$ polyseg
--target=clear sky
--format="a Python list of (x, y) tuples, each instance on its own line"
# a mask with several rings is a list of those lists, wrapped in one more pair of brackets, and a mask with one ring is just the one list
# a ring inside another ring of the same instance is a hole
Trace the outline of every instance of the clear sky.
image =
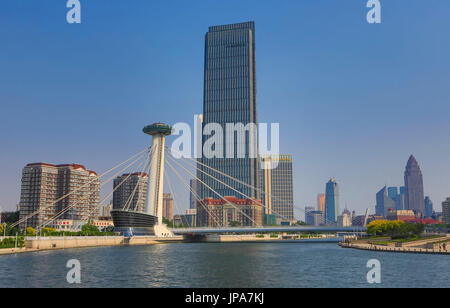
[(193, 115), (202, 112), (204, 36), (209, 26), (254, 20), (256, 24), (257, 87), (259, 120), (263, 122), (280, 122), (282, 153), (293, 153), (295, 206), (316, 205), (316, 193), (323, 192), (330, 177), (335, 176), (341, 187), (341, 204), (361, 212), (369, 206), (373, 212), (376, 192), (384, 185), (403, 186), (403, 172), (409, 155), (414, 154), (422, 168), (426, 194), (430, 196), (439, 211), (444, 198), (450, 195), (450, 18), (450, 2), (446, 0), (382, 0), (382, 25), (371, 25), (366, 22), (366, 0), (294, 0), (272, 1), (260, 0), (130, 1), (82, 0), (82, 25), (71, 25), (66, 22), (66, 0), (4, 0), (0, 5), (0, 206), (10, 210), (19, 202), (21, 170), (29, 162), (78, 163), (101, 173), (149, 144), (149, 138), (140, 132), (144, 125), (158, 121), (173, 123), (181, 121), (192, 123)]

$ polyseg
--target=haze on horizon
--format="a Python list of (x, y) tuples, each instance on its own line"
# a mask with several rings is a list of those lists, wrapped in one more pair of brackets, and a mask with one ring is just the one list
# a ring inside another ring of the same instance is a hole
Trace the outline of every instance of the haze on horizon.
[[(383, 1), (382, 25), (369, 25), (366, 21), (365, 1), (308, 1), (288, 0), (275, 4), (269, 0), (190, 1), (176, 0), (169, 3), (161, 1), (82, 1), (82, 25), (70, 25), (65, 22), (66, 2), (24, 0), (2, 2), (0, 13), (0, 101), (2, 113), (0, 124), (0, 207), (11, 211), (19, 201), (21, 172), (25, 165), (32, 162), (79, 163), (100, 173), (144, 148), (150, 141), (141, 131), (145, 125), (159, 121), (170, 123), (181, 122), (193, 123), (193, 116), (202, 112), (204, 36), (209, 26), (254, 20), (256, 24), (256, 64), (259, 122), (279, 122), (281, 131), (281, 153), (294, 155), (294, 194), (296, 206), (316, 205), (317, 194), (325, 191), (325, 183), (334, 176), (340, 185), (342, 210), (345, 206), (360, 213), (368, 207), (374, 212), (375, 194), (383, 186), (402, 186), (404, 168), (410, 155), (414, 154), (422, 169), (426, 195), (431, 197), (436, 210), (441, 211), (441, 202), (450, 195), (450, 143), (448, 139), (450, 106), (450, 66), (449, 1)], [(179, 198), (188, 206), (188, 192), (180, 192)], [(301, 211), (296, 211), (297, 218), (303, 218)]]

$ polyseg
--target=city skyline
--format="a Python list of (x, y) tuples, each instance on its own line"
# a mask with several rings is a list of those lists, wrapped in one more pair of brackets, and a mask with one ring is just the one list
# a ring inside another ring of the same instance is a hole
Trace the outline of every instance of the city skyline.
[[(361, 213), (375, 204), (374, 190), (384, 183), (395, 186), (401, 183), (405, 157), (413, 153), (421, 163), (426, 194), (435, 202), (437, 209), (449, 194), (445, 184), (450, 182), (449, 145), (444, 142), (449, 125), (445, 116), (448, 112), (448, 93), (441, 91), (449, 78), (445, 73), (450, 65), (444, 54), (449, 42), (441, 38), (437, 29), (448, 26), (448, 21), (439, 12), (432, 17), (421, 11), (421, 5), (414, 1), (407, 7), (393, 3), (385, 4), (389, 9), (385, 24), (375, 29), (364, 23), (362, 5), (330, 4), (330, 11), (340, 12), (334, 17), (314, 4), (292, 4), (289, 10), (282, 7), (268, 13), (256, 13), (251, 5), (235, 3), (240, 13), (216, 2), (207, 5), (207, 9), (220, 8), (221, 17), (215, 14), (198, 18), (189, 13), (185, 16), (177, 15), (180, 21), (172, 25), (157, 18), (152, 22), (141, 12), (144, 7), (159, 12), (169, 11), (168, 7), (140, 3), (121, 13), (122, 4), (114, 3), (107, 7), (94, 3), (87, 5), (89, 19), (78, 28), (60, 22), (59, 14), (67, 9), (50, 3), (5, 4), (1, 14), (8, 14), (12, 18), (1, 18), (1, 33), (9, 42), (12, 37), (7, 31), (13, 29), (18, 40), (1, 50), (0, 55), (10, 60), (3, 65), (6, 72), (1, 78), (0, 99), (8, 116), (0, 125), (4, 148), (0, 155), (3, 170), (0, 207), (12, 211), (20, 198), (20, 171), (26, 163), (38, 161), (59, 163), (68, 161), (79, 162), (101, 171), (145, 145), (147, 140), (135, 133), (151, 117), (191, 123), (192, 114), (201, 113), (204, 33), (210, 25), (255, 20), (258, 28), (257, 63), (258, 111), (260, 121), (281, 123), (281, 152), (292, 153), (295, 159), (294, 190), (296, 207), (316, 203), (317, 193), (323, 191), (323, 183), (332, 176), (338, 177), (341, 188), (341, 201)], [(123, 30), (112, 18), (120, 13), (126, 14), (130, 21)], [(186, 49), (155, 50), (152, 46), (164, 44), (175, 47), (182, 43)], [(404, 16), (419, 15), (418, 22), (409, 27)], [(32, 35), (47, 42), (46, 47), (30, 43)], [(445, 12), (450, 5), (433, 3), (434, 11)], [(333, 149), (333, 162), (328, 163), (327, 147)], [(336, 19), (342, 24), (340, 33), (333, 28)], [(129, 118), (128, 125), (116, 123)], [(258, 7), (267, 7), (269, 3), (254, 4)], [(411, 70), (415, 70), (415, 78), (409, 77)], [(36, 11), (46, 12), (43, 19)], [(397, 35), (402, 35), (402, 42), (396, 41)], [(165, 27), (154, 27), (163, 21)], [(181, 22), (190, 25), (181, 29)], [(390, 148), (388, 156), (382, 149)], [(62, 42), (69, 48), (59, 47)], [(386, 50), (378, 46), (390, 46)], [(391, 106), (387, 115), (386, 106)]]

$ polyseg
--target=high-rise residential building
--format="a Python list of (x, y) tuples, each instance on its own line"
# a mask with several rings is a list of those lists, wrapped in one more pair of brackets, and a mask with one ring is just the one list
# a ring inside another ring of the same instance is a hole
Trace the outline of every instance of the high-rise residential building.
[(173, 220), (174, 212), (174, 201), (170, 194), (168, 193), (164, 193), (163, 196), (163, 217), (171, 221)]
[(447, 198), (442, 204), (442, 220), (444, 224), (449, 225), (450, 225), (450, 198)]
[(200, 184), (198, 180), (196, 179), (191, 179), (190, 182), (190, 209), (196, 209), (197, 203), (197, 197), (198, 199), (200, 195), (199, 192), (199, 188)]
[(261, 201), (254, 199), (240, 199), (231, 196), (229, 197), (225, 197), (225, 200), (219, 199), (207, 198), (201, 201), (203, 206), (197, 205), (197, 226), (202, 227), (223, 227), (230, 226), (235, 223), (239, 224), (241, 226), (262, 226), (263, 222), (263, 209), (260, 205)]
[[(64, 196), (70, 192), (77, 191), (57, 203), (58, 207), (58, 212), (69, 207), (71, 208), (58, 219), (86, 220), (91, 219), (97, 219), (99, 214), (100, 184), (99, 177), (94, 171), (88, 170), (83, 166), (78, 164), (66, 164), (62, 165), (57, 165), (58, 171), (58, 196)], [(71, 206), (76, 204), (76, 206)]]
[(433, 215), (433, 203), (430, 198), (431, 197), (426, 196), (424, 201), (425, 207), (425, 217), (427, 218), (431, 218)]
[[(90, 219), (97, 219), (99, 212), (100, 184), (98, 175), (94, 171), (88, 170), (83, 166), (78, 164), (72, 164), (56, 165), (44, 163), (34, 163), (25, 166), (22, 173), (22, 181), (20, 207), (20, 219), (21, 219), (37, 211), (40, 212), (19, 226), (22, 228), (30, 226), (34, 228), (38, 227), (61, 212), (61, 214), (57, 219), (69, 219), (86, 221)], [(72, 194), (59, 201), (57, 200), (70, 193)]]
[(394, 210), (396, 209), (396, 205), (394, 200), (389, 197), (388, 190), (386, 186), (384, 186), (376, 195), (376, 206), (375, 211), (378, 216), (386, 217), (390, 210)]
[(340, 211), (339, 186), (335, 178), (332, 178), (326, 185), (325, 211), (324, 216), (324, 224), (333, 224), (337, 223), (337, 217)]
[[(208, 133), (211, 126), (216, 124), (220, 125), (224, 134), (228, 124), (242, 124), (245, 128), (255, 127), (257, 123), (255, 40), (255, 25), (253, 21), (235, 24), (210, 27), (205, 38), (204, 78), (203, 133)], [(238, 185), (239, 190), (251, 198), (261, 199), (257, 189), (259, 185), (259, 170), (257, 132), (249, 128), (242, 137), (238, 133), (229, 134), (215, 144), (214, 149), (207, 150), (203, 154), (202, 163), (240, 180), (248, 185)], [(242, 199), (243, 196), (212, 178), (202, 173), (198, 173), (200, 179), (218, 193), (223, 196), (235, 196)], [(201, 199), (209, 197), (216, 198), (219, 196), (204, 185), (201, 185)], [(212, 136), (222, 133), (210, 131), (211, 136), (203, 135), (203, 149), (208, 148), (208, 141)], [(237, 184), (221, 174), (213, 174), (218, 179), (233, 186)], [(209, 169), (199, 164), (199, 168), (211, 174)]]
[(322, 212), (323, 214), (325, 211), (325, 201), (326, 195), (323, 193), (319, 193), (317, 197), (317, 210)]
[(147, 189), (148, 176), (146, 173), (138, 172), (139, 173), (128, 174), (124, 174), (114, 179), (113, 184), (115, 190), (113, 194), (113, 210), (125, 209), (132, 210), (130, 211), (144, 212), (145, 207), (145, 203), (147, 195)]
[(406, 193), (405, 204), (407, 210), (412, 210), (419, 216), (424, 216), (425, 214), (424, 192), (423, 183), (423, 178), (421, 170), (419, 165), (417, 161), (413, 155), (411, 155), (407, 163), (406, 169), (404, 174)]
[(262, 200), (264, 207), (264, 213), (267, 215), (275, 215), (278, 221), (294, 221), (293, 182), (292, 155), (279, 155), (277, 156), (267, 156), (261, 157), (260, 165), (263, 167), (260, 172), (260, 180)]

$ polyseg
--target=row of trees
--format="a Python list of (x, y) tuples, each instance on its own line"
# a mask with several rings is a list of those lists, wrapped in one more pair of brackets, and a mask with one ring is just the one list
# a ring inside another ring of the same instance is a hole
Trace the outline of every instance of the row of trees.
[(370, 223), (367, 227), (367, 233), (372, 236), (388, 236), (394, 239), (401, 239), (413, 237), (417, 237), (422, 234), (426, 226), (422, 224), (413, 224), (398, 220), (394, 221), (381, 220), (377, 220)]
[[(78, 232), (60, 231), (55, 230), (57, 229), (46, 227), (41, 229), (39, 233), (40, 236), (110, 236), (114, 235), (113, 227), (107, 227), (101, 231), (95, 226), (89, 223), (82, 226), (82, 230)], [(16, 234), (23, 236), (24, 235), (24, 231), (22, 231), (17, 228), (11, 228), (9, 224), (7, 224), (5, 233), (4, 225), (0, 225), (0, 236), (6, 235), (7, 236), (16, 236)], [(31, 227), (27, 227), (25, 232), (26, 236), (37, 236), (37, 231)]]

